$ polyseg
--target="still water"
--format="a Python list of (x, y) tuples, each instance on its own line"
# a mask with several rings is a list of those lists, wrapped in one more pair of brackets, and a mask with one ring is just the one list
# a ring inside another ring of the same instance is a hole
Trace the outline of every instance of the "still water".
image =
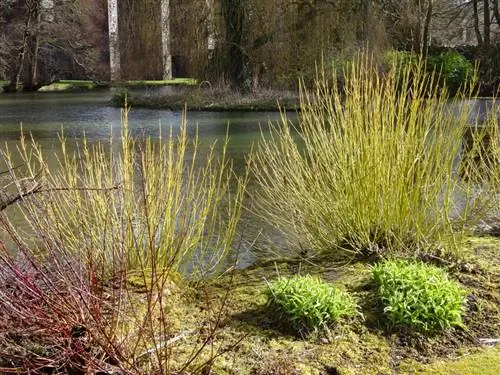
[[(75, 147), (84, 135), (89, 142), (108, 142), (111, 134), (114, 138), (120, 136), (121, 109), (109, 106), (109, 101), (112, 95), (108, 90), (103, 92), (60, 94), (26, 94), (0, 95), (0, 148), (14, 150), (19, 141), (21, 130), (26, 134), (30, 134), (43, 148), (48, 155), (56, 153), (59, 148), (59, 134), (63, 131), (70, 147)], [(236, 170), (242, 170), (245, 165), (245, 158), (250, 149), (261, 136), (261, 129), (267, 128), (268, 121), (278, 121), (281, 115), (276, 112), (194, 112), (188, 113), (188, 133), (193, 137), (198, 134), (202, 152), (208, 152), (210, 145), (215, 141), (224, 139), (227, 131), (230, 137), (228, 152)], [(140, 137), (147, 136), (158, 137), (162, 134), (167, 135), (171, 128), (175, 132), (179, 129), (183, 113), (176, 111), (132, 108), (129, 114), (129, 129), (132, 135)], [(265, 224), (247, 214), (244, 220), (252, 225), (245, 225), (244, 243), (250, 243), (261, 231), (261, 227)], [(15, 207), (10, 207), (7, 211), (13, 218), (14, 224), (21, 224), (22, 219), (15, 211)], [(256, 254), (247, 254), (245, 262), (250, 262)], [(289, 119), (296, 119), (296, 113), (289, 113)], [(5, 164), (1, 160), (0, 170), (5, 170)]]

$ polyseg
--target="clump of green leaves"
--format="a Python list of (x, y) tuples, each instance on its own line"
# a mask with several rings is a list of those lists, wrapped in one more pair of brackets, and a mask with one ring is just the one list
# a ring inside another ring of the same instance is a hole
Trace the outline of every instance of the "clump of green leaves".
[(373, 278), (378, 286), (379, 296), (384, 306), (384, 311), (392, 324), (396, 326), (406, 326), (427, 333), (462, 325), (461, 315), (465, 300), (465, 292), (457, 281), (449, 280), (445, 271), (437, 267), (420, 263), (413, 263), (406, 261), (386, 261), (375, 265), (372, 269)]
[(394, 69), (400, 83), (405, 79), (405, 70), (417, 68), (420, 64), (425, 65), (425, 70), (429, 75), (436, 74), (439, 78), (437, 83), (439, 87), (446, 87), (450, 93), (455, 94), (464, 89), (470, 87), (474, 77), (474, 68), (472, 64), (466, 57), (455, 51), (447, 51), (436, 54), (430, 54), (425, 58), (417, 53), (409, 51), (398, 51), (390, 50), (385, 55), (385, 65), (390, 69)]
[(447, 52), (443, 52), (438, 55), (430, 55), (427, 59), (428, 70), (439, 73), (443, 84), (453, 93), (457, 92), (461, 86), (467, 86), (472, 78), (474, 71), (472, 63), (459, 53), (455, 51), (449, 51)]
[(316, 277), (296, 275), (290, 278), (284, 277), (280, 277), (269, 285), (268, 296), (268, 307), (275, 309), (291, 328), (299, 332), (308, 332), (315, 331), (326, 328), (332, 324), (338, 322), (343, 318), (355, 316), (358, 312), (355, 298), (346, 292), (338, 289)]

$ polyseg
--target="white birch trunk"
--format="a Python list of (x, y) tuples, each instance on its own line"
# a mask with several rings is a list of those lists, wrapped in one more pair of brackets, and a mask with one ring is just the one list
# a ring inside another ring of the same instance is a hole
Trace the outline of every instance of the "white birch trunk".
[(170, 45), (170, 0), (161, 0), (161, 24), (162, 56), (162, 60), (163, 80), (167, 80), (172, 79), (172, 59)]
[(109, 39), (110, 67), (110, 77), (111, 81), (115, 81), (121, 79), (121, 70), (119, 36), (118, 26), (119, 24), (118, 4), (118, 0), (108, 0), (108, 17)]
[(41, 5), (43, 13), (44, 14), (40, 17), (43, 21), (52, 22), (54, 21), (54, 0), (42, 0)]

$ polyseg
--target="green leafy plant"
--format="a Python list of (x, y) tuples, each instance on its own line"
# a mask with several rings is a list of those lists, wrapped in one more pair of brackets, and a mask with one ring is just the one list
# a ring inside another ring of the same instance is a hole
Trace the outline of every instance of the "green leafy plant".
[(461, 314), (463, 310), (465, 299), (465, 292), (458, 282), (448, 279), (446, 272), (442, 269), (421, 263), (413, 263), (406, 261), (386, 261), (375, 265), (372, 269), (373, 278), (378, 286), (379, 296), (384, 306), (384, 311), (392, 324), (396, 326), (407, 326), (422, 332), (432, 332), (462, 325)]
[(286, 321), (291, 328), (300, 332), (310, 332), (316, 330), (327, 328), (331, 324), (339, 322), (343, 318), (352, 317), (357, 314), (357, 305), (355, 300), (351, 295), (332, 286), (316, 277), (297, 275), (289, 278), (281, 277), (269, 285), (268, 296), (268, 306), (277, 311)]
[(448, 89), (453, 93), (457, 92), (462, 86), (468, 86), (469, 82), (467, 82), (473, 78), (473, 68), (472, 63), (459, 53), (455, 51), (442, 52), (438, 55), (432, 55), (427, 58), (428, 70), (434, 71), (440, 75), (442, 84), (445, 84)]

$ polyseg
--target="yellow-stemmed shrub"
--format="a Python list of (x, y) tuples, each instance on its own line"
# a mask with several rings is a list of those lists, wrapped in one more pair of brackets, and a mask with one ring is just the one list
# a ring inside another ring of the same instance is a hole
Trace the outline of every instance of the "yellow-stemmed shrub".
[(253, 165), (253, 171), (259, 186), (256, 211), (284, 233), (290, 245), (303, 250), (326, 252), (341, 256), (355, 256), (418, 250), (431, 251), (440, 248), (450, 251), (456, 250), (464, 234), (498, 202), (493, 191), (498, 180), (498, 159), (492, 160), (493, 151), (485, 155), (482, 145), (488, 132), (491, 139), (497, 140), (496, 111), (480, 130), (474, 133), (473, 152), (462, 152), (463, 135), (468, 131), (473, 114), (471, 90), (467, 87), (453, 99), (449, 99), (445, 89), (439, 88), (437, 77), (426, 73), (422, 62), (381, 73), (368, 57), (361, 57), (344, 72), (345, 81), (343, 86), (335, 84), (336, 71), (330, 77), (325, 73), (320, 74), (313, 89), (301, 88), (301, 110), (297, 127), (290, 126), (285, 115), (280, 123), (271, 125), (271, 136), (263, 137)]
[[(243, 199), (248, 173), (237, 177), (226, 154), (228, 139), (219, 147), (212, 145), (206, 157), (200, 154), (198, 139), (188, 139), (187, 122), (184, 116), (177, 135), (172, 131), (161, 139), (135, 139), (129, 135), (127, 109), (122, 114), (122, 131), (119, 140), (112, 139), (109, 147), (102, 144), (91, 145), (86, 139), (71, 153), (65, 139), (61, 136), (58, 167), (49, 167), (47, 153), (35, 142), (22, 138), (17, 151), (23, 163), (22, 168), (15, 168), (12, 152), (3, 152), (13, 180), (22, 192), (22, 179), (39, 181), (36, 193), (24, 197), (22, 208), (33, 237), (28, 240), (20, 236), (4, 214), (0, 212), (0, 227), (9, 235), (12, 245), (0, 241), (0, 309), (3, 319), (0, 325), (0, 348), (10, 347), (14, 353), (23, 352), (28, 344), (41, 348), (37, 355), (20, 357), (25, 369), (39, 369), (48, 364), (72, 371), (75, 367), (84, 372), (109, 371), (131, 374), (184, 372), (188, 367), (210, 362), (215, 354), (205, 349), (218, 328), (218, 321), (212, 322), (210, 330), (203, 331), (203, 322), (195, 321), (185, 314), (189, 287), (182, 276), (197, 280), (216, 273), (227, 267), (243, 205)], [(177, 335), (189, 337), (188, 351), (171, 347)], [(19, 358), (16, 353), (8, 363), (14, 365)], [(221, 311), (210, 311), (206, 314), (222, 315)], [(188, 333), (180, 331), (179, 320)]]

